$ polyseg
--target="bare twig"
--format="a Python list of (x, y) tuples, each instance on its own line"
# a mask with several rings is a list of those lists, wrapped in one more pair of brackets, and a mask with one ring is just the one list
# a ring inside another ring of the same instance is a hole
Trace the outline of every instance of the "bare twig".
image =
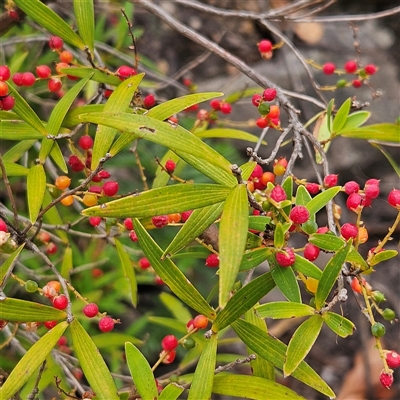
[(48, 361), (44, 360), (39, 370), (38, 375), (36, 379), (34, 387), (31, 392), (28, 396), (27, 399), (30, 400), (34, 400), (36, 396), (39, 392), (39, 384), (40, 380), (45, 368), (47, 362)]
[(0, 154), (0, 167), (5, 187), (10, 201), (14, 216), (14, 222), (17, 227), (18, 225), (18, 213), (16, 204), (8, 178), (3, 160), (1, 153)]

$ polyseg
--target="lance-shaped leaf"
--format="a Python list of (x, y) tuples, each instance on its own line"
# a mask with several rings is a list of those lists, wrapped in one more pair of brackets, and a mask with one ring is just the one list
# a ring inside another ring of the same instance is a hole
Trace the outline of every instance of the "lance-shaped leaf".
[(215, 376), (212, 393), (228, 396), (257, 400), (274, 399), (297, 400), (304, 400), (306, 399), (287, 387), (273, 381), (256, 376), (221, 373)]
[(42, 322), (54, 320), (60, 321), (66, 319), (67, 315), (64, 311), (56, 309), (55, 308), (38, 303), (12, 298), (7, 298), (0, 301), (0, 315), (2, 319), (15, 322)]
[(294, 318), (298, 317), (311, 316), (315, 314), (315, 309), (308, 305), (300, 303), (280, 301), (278, 302), (270, 302), (260, 305), (255, 308), (256, 313), (259, 317), (266, 318), (280, 319), (287, 318)]
[(340, 186), (336, 186), (328, 189), (321, 193), (316, 196), (306, 204), (306, 207), (311, 215), (315, 214), (325, 206), (327, 205), (330, 200), (332, 200), (341, 189), (341, 187)]
[(356, 328), (353, 322), (342, 316), (332, 312), (328, 312), (321, 314), (324, 321), (332, 331), (336, 333), (339, 337), (345, 338), (348, 336), (353, 334)]
[(39, 367), (47, 357), (50, 352), (53, 348), (68, 326), (66, 321), (59, 324), (43, 335), (24, 355), (12, 371), (3, 385), (0, 389), (0, 399), (9, 399), (13, 397), (29, 379), (32, 374), (36, 372)]
[(313, 315), (305, 321), (297, 328), (289, 342), (286, 352), (286, 360), (283, 369), (284, 376), (290, 376), (304, 359), (311, 349), (318, 337), (324, 321), (321, 315)]
[(189, 393), (188, 400), (206, 399), (210, 399), (213, 387), (214, 373), (216, 362), (218, 335), (216, 334), (212, 334), (205, 347), (201, 355), (195, 371)]
[(253, 280), (248, 284), (243, 287), (232, 296), (227, 303), (225, 308), (219, 312), (212, 327), (213, 331), (217, 332), (223, 329), (237, 319), (256, 304), (261, 299), (275, 287), (275, 283), (270, 272), (267, 272)]
[[(44, 138), (43, 134), (29, 124), (24, 121), (13, 121), (1, 120), (0, 123), (0, 140), (20, 141), (31, 140), (35, 142)], [(40, 129), (44, 129), (44, 127)]]
[(390, 163), (393, 168), (397, 174), (400, 179), (400, 166), (395, 158), (382, 146), (377, 143), (370, 141), (370, 144), (375, 147), (378, 148), (387, 159)]
[(104, 348), (109, 350), (111, 346), (112, 347), (123, 347), (127, 341), (128, 341), (138, 346), (145, 344), (143, 341), (135, 337), (128, 334), (121, 333), (115, 332), (110, 332), (105, 335), (104, 333), (99, 333), (101, 334), (91, 336), (92, 339), (97, 348), (101, 349)]
[(164, 328), (168, 328), (170, 330), (174, 330), (185, 335), (187, 332), (186, 324), (188, 320), (184, 323), (180, 321), (178, 321), (174, 318), (163, 317), (149, 316), (148, 319), (149, 322), (160, 326)]
[(75, 355), (78, 359), (84, 375), (96, 396), (100, 400), (119, 400), (119, 396), (110, 372), (104, 360), (89, 335), (76, 318), (70, 323), (70, 328)]
[(355, 128), (357, 128), (366, 122), (369, 118), (371, 114), (371, 112), (367, 111), (358, 111), (348, 115), (345, 124), (340, 130), (340, 132), (346, 131), (348, 130), (352, 130)]
[(384, 261), (388, 260), (397, 256), (398, 254), (399, 253), (395, 250), (385, 250), (381, 252), (376, 254), (375, 254), (371, 261), (369, 263), (371, 267), (376, 265)]
[(244, 164), (241, 165), (240, 168), (242, 172), (242, 176), (243, 180), (245, 180), (249, 179), (250, 176), (254, 169), (257, 164), (255, 161), (249, 161)]
[[(247, 133), (247, 132), (235, 129), (223, 128), (215, 128), (213, 129), (209, 129), (196, 133), (196, 136), (203, 139), (208, 138), (226, 138), (239, 140), (243, 140), (251, 142), (258, 143), (259, 137), (255, 135)], [(265, 145), (267, 144), (264, 140), (263, 143)]]
[[(273, 363), (277, 368), (282, 369), (285, 361), (286, 350), (287, 346), (279, 340), (246, 321), (238, 320), (232, 323), (232, 327), (241, 340), (259, 356)], [(292, 374), (293, 377), (320, 392), (334, 399), (335, 395), (332, 390), (316, 372), (306, 363), (303, 360)]]
[(185, 305), (178, 299), (174, 296), (166, 292), (162, 292), (159, 297), (161, 301), (174, 317), (179, 321), (185, 324), (192, 318), (191, 314)]
[(312, 200), (312, 198), (311, 196), (305, 187), (306, 186), (300, 185), (297, 190), (296, 194), (295, 203), (297, 205), (301, 205), (305, 206), (308, 202)]
[(9, 256), (3, 263), (0, 267), (0, 286), (2, 286), (4, 282), (4, 280), (6, 276), (10, 276), (12, 271), (14, 267), (17, 262), (20, 252), (21, 252), (25, 245), (25, 243), (21, 245), (12, 253)]
[(283, 247), (285, 243), (285, 236), (291, 225), (291, 223), (286, 223), (282, 224), (281, 222), (277, 222), (274, 233), (274, 247), (279, 248), (279, 249)]
[(164, 282), (172, 291), (179, 298), (186, 304), (198, 312), (212, 319), (215, 319), (215, 312), (213, 309), (192, 284), (179, 269), (170, 259), (161, 260), (163, 252), (162, 250), (152, 238), (137, 219), (134, 219), (134, 225), (135, 231), (138, 237), (140, 245), (145, 255), (149, 260), (153, 268)]
[(55, 141), (51, 149), (50, 154), (51, 157), (59, 168), (65, 173), (68, 173), (68, 168), (66, 164), (65, 160), (58, 143), (56, 142)]
[(125, 197), (83, 210), (82, 214), (88, 216), (94, 215), (99, 216), (124, 218), (131, 217), (142, 218), (179, 212), (200, 208), (225, 201), (232, 189), (220, 185), (208, 184), (178, 184), (174, 185), (153, 189), (137, 194)]
[[(120, 84), (111, 95), (104, 107), (104, 112), (108, 112), (112, 113), (126, 110), (131, 102), (134, 94), (143, 78), (144, 74), (140, 74), (129, 78)], [(97, 167), (101, 158), (104, 157), (109, 150), (117, 133), (116, 129), (103, 125), (98, 128), (96, 134), (92, 154), (92, 159), (91, 168), (93, 169)]]
[(74, 12), (78, 28), (79, 35), (83, 42), (88, 48), (93, 57), (94, 49), (94, 34), (95, 30), (94, 11), (94, 0), (74, 0)]
[(219, 307), (224, 308), (228, 300), (230, 292), (235, 282), (246, 245), (248, 224), (248, 203), (246, 185), (240, 184), (235, 187), (228, 196), (224, 206), (220, 224), (219, 239), (220, 258), (219, 271)]
[(31, 223), (34, 223), (36, 220), (43, 202), (44, 197), (46, 188), (46, 177), (43, 165), (39, 164), (30, 168), (27, 178), (27, 197), (29, 212), (29, 216)]
[(125, 345), (125, 351), (127, 363), (129, 370), (137, 390), (143, 400), (153, 400), (158, 398), (158, 392), (153, 373), (150, 366), (148, 362), (141, 352), (131, 343), (127, 342)]
[(337, 252), (330, 260), (327, 264), (324, 269), (318, 285), (317, 291), (315, 295), (315, 301), (317, 309), (321, 309), (324, 305), (326, 300), (334, 285), (338, 277), (342, 267), (351, 248), (352, 240), (350, 239), (346, 246)]
[(160, 400), (177, 400), (182, 393), (185, 389), (184, 387), (174, 382), (171, 382), (163, 389), (158, 398)]
[(335, 252), (343, 248), (346, 243), (344, 240), (336, 236), (332, 233), (327, 232), (329, 233), (321, 234), (312, 234), (309, 238), (309, 242), (315, 245), (321, 249), (329, 251), (333, 251)]
[(270, 223), (271, 219), (270, 217), (264, 216), (255, 216), (251, 215), (253, 216), (249, 216), (249, 229), (253, 229), (259, 231), (263, 231), (266, 229), (266, 225)]
[(221, 214), (224, 203), (223, 202), (215, 204), (209, 206), (194, 210), (188, 219), (174, 238), (163, 254), (163, 259), (166, 255), (170, 256), (176, 253), (190, 243), (208, 228)]
[[(29, 169), (21, 165), (11, 162), (3, 161), (3, 163), (6, 173), (7, 176), (27, 176), (29, 172)], [(1, 169), (0, 172), (0, 176), (2, 179), (3, 175)]]
[(351, 99), (349, 98), (343, 103), (337, 112), (333, 122), (332, 130), (334, 134), (338, 132), (342, 129), (346, 122), (347, 118), (349, 114), (351, 103)]
[(367, 270), (370, 268), (366, 261), (365, 260), (357, 250), (353, 247), (349, 252), (346, 258), (346, 262), (353, 264), (351, 265), (357, 269), (360, 269), (362, 272)]
[[(2, 157), (3, 158), (3, 162), (8, 162), (13, 163), (18, 161), (36, 142), (36, 140), (22, 140), (9, 149)], [(0, 130), (1, 132), (1, 127)]]
[[(51, 207), (43, 216), (43, 220), (48, 223), (56, 225), (63, 225), (63, 221), (56, 207)], [(44, 207), (45, 207), (50, 204), (53, 200), (53, 199), (48, 189), (46, 189), (44, 197), (43, 206)], [(68, 236), (66, 232), (61, 230), (56, 230), (57, 235), (62, 239), (64, 243), (68, 243)]]
[[(121, 85), (121, 80), (117, 76), (113, 75), (109, 75), (102, 71), (88, 67), (70, 67), (68, 68), (61, 68), (60, 71), (65, 74), (79, 78), (84, 78), (93, 73), (91, 80), (97, 82), (115, 86)], [(89, 111), (101, 111), (105, 108), (105, 104), (92, 104), (90, 105), (84, 106), (74, 110), (69, 113), (67, 118), (65, 122), (64, 121), (65, 126), (76, 125), (77, 121), (73, 118), (79, 115), (85, 113)]]
[(70, 247), (66, 247), (61, 267), (61, 274), (65, 279), (69, 280), (70, 274), (70, 272), (73, 268), (73, 259), (72, 248)]
[(381, 123), (383, 124), (370, 125), (342, 132), (340, 132), (341, 136), (358, 139), (373, 140), (384, 142), (400, 143), (400, 124)]
[(53, 34), (61, 37), (66, 42), (84, 51), (85, 45), (80, 38), (63, 19), (52, 10), (40, 1), (38, 0), (15, 0), (14, 2), (21, 10), (35, 21), (42, 27), (46, 29)]
[(129, 286), (131, 295), (132, 303), (136, 308), (138, 299), (137, 292), (137, 282), (134, 269), (128, 254), (125, 250), (122, 244), (116, 239), (114, 239), (116, 248), (122, 267), (124, 275), (128, 281)]
[(222, 96), (224, 94), (220, 92), (209, 92), (207, 93), (199, 93), (191, 94), (176, 98), (170, 100), (152, 107), (147, 113), (147, 115), (154, 118), (159, 120), (163, 120), (167, 119), (173, 115), (180, 112), (189, 107), (196, 104), (209, 100), (213, 98)]
[[(293, 190), (293, 178), (290, 176), (288, 176), (282, 184), (282, 187), (286, 194), (287, 198), (287, 199), (291, 199), (292, 198)], [(292, 207), (291, 201), (289, 200), (290, 202), (288, 205), (283, 208), (283, 210), (288, 216)]]
[(297, 279), (291, 267), (285, 267), (275, 266), (271, 271), (274, 280), (276, 284), (279, 288), (284, 296), (290, 301), (294, 302), (301, 303), (301, 297), (300, 290)]
[(259, 248), (249, 251), (245, 251), (247, 252), (243, 254), (243, 257), (240, 266), (240, 271), (242, 271), (250, 269), (256, 267), (266, 260), (272, 255), (272, 251), (271, 248), (265, 247), (261, 248)]
[(293, 269), (304, 274), (305, 275), (312, 278), (319, 280), (322, 274), (322, 271), (313, 263), (302, 257), (297, 254), (295, 256), (296, 259), (295, 262), (292, 266)]

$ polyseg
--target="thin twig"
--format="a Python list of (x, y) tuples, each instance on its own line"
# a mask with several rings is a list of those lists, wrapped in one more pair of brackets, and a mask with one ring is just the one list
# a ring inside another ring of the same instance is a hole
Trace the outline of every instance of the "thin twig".
[(7, 174), (3, 160), (1, 153), (0, 154), (0, 167), (2, 175), (2, 176), (11, 205), (13, 211), (14, 217), (14, 222), (17, 227), (18, 225), (18, 212), (16, 204), (11, 187)]
[(34, 400), (36, 396), (39, 392), (39, 387), (40, 380), (45, 369), (45, 367), (47, 362), (48, 361), (44, 360), (39, 370), (38, 375), (36, 379), (34, 387), (31, 392), (28, 396), (27, 399), (30, 400)]

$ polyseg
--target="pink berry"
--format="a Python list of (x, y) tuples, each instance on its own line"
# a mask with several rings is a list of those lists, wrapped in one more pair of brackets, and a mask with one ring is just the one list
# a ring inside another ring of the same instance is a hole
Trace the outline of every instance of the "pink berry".
[(13, 96), (9, 95), (0, 100), (1, 101), (0, 108), (4, 110), (4, 111), (8, 111), (12, 109), (13, 108), (15, 104), (15, 100)]
[(360, 88), (362, 85), (362, 81), (358, 79), (356, 79), (352, 81), (352, 86), (355, 88)]
[(8, 228), (5, 222), (1, 219), (0, 220), (0, 231), (4, 232), (8, 232)]
[(275, 254), (275, 258), (278, 264), (282, 267), (288, 267), (294, 264), (295, 262), (295, 255), (292, 249), (287, 247), (286, 248), (280, 251), (279, 251)]
[(221, 109), (221, 101), (217, 99), (214, 99), (210, 101), (210, 105), (212, 109), (213, 108), (216, 112), (217, 111)]
[(97, 316), (99, 309), (96, 303), (89, 303), (83, 307), (83, 312), (86, 317), (91, 318)]
[(91, 226), (96, 227), (100, 225), (101, 221), (101, 217), (93, 216), (91, 217), (89, 217), (89, 221), (90, 225), (93, 225)]
[(300, 224), (304, 223), (309, 219), (310, 215), (308, 210), (305, 206), (299, 205), (298, 206), (294, 206), (290, 212), (289, 217), (292, 222), (296, 224)]
[(173, 335), (166, 335), (162, 340), (161, 344), (163, 349), (167, 351), (169, 351), (173, 350), (177, 348), (179, 344), (178, 339)]
[(99, 320), (99, 329), (103, 332), (109, 332), (113, 330), (115, 324), (113, 319), (111, 317), (107, 316), (104, 317)]
[(13, 74), (12, 78), (11, 78), (15, 85), (19, 86), (23, 86), (23, 73), (19, 72), (17, 72)]
[(344, 68), (345, 69), (347, 73), (352, 73), (356, 72), (358, 67), (356, 62), (354, 60), (350, 60), (345, 63)]
[(272, 45), (271, 41), (267, 40), (261, 40), (258, 44), (258, 50), (262, 53), (267, 53), (271, 51), (273, 46)]
[(346, 201), (346, 205), (348, 209), (352, 211), (357, 213), (361, 210), (362, 206), (361, 206), (363, 199), (363, 198), (360, 194), (356, 193), (351, 193), (353, 194), (350, 194)]
[(221, 112), (224, 114), (230, 114), (232, 110), (232, 108), (231, 104), (224, 102), (223, 104), (222, 102), (221, 108)]
[(92, 148), (93, 146), (94, 141), (93, 140), (89, 135), (85, 135), (81, 137), (80, 136), (79, 142), (79, 146), (84, 150), (88, 150)]
[(336, 67), (334, 63), (328, 62), (323, 65), (322, 70), (324, 74), (329, 75), (333, 74), (335, 71)]
[(206, 259), (205, 265), (211, 268), (215, 268), (219, 266), (219, 256), (215, 254), (210, 254)]
[(114, 181), (107, 181), (109, 182), (105, 182), (102, 188), (103, 194), (109, 197), (111, 197), (117, 194), (119, 187), (118, 182)]
[(365, 74), (366, 73), (368, 75), (372, 75), (376, 73), (377, 71), (377, 67), (373, 64), (369, 64), (364, 67)]
[(147, 269), (151, 267), (151, 265), (149, 261), (146, 257), (141, 257), (143, 258), (139, 259), (138, 264), (141, 269)]
[(149, 108), (153, 107), (155, 104), (155, 98), (153, 94), (149, 94), (144, 98), (143, 103), (144, 107), (148, 109)]
[(25, 86), (29, 87), (33, 85), (35, 83), (36, 79), (33, 73), (31, 72), (24, 72), (22, 75), (22, 85)]
[(364, 189), (365, 196), (370, 198), (373, 199), (377, 198), (380, 192), (379, 186), (377, 185), (366, 185)]
[(356, 225), (349, 223), (344, 223), (346, 224), (342, 225), (340, 232), (342, 236), (345, 240), (347, 240), (351, 238), (355, 239), (358, 235), (358, 229)]
[(38, 77), (42, 79), (46, 79), (50, 77), (51, 75), (51, 69), (49, 66), (45, 65), (40, 65), (36, 67), (36, 73)]
[(391, 373), (386, 373), (383, 371), (382, 371), (379, 378), (382, 386), (387, 389), (390, 389), (394, 381), (393, 374)]
[(316, 246), (311, 243), (307, 243), (305, 246), (304, 251), (304, 256), (307, 260), (312, 261), (316, 260), (318, 258), (320, 251), (320, 249)]
[(132, 68), (128, 66), (120, 66), (116, 73), (117, 75), (118, 76), (123, 79), (129, 78), (131, 76), (136, 74), (136, 71)]
[(97, 185), (93, 185), (89, 187), (89, 192), (99, 194), (103, 193), (102, 192), (102, 187)]
[(320, 190), (320, 186), (316, 183), (307, 183), (305, 186), (306, 190), (312, 195), (317, 194)]
[(261, 179), (261, 178), (263, 174), (263, 168), (258, 164), (257, 163), (251, 174), (249, 179), (252, 180), (257, 179)]
[(396, 189), (394, 189), (389, 193), (388, 197), (388, 201), (391, 206), (395, 208), (400, 208), (400, 190)]
[(60, 37), (54, 36), (52, 36), (49, 41), (49, 45), (52, 50), (61, 50), (63, 46), (63, 41)]
[(62, 83), (60, 79), (58, 78), (51, 78), (48, 82), (48, 90), (53, 93), (59, 92), (60, 91), (62, 87)]
[(0, 80), (5, 81), (6, 81), (10, 78), (11, 74), (9, 67), (5, 65), (1, 65), (3, 66), (0, 66)]
[(79, 172), (84, 170), (85, 168), (85, 166), (81, 161), (78, 156), (74, 155), (71, 155), (68, 160), (68, 163), (73, 171), (75, 172)]
[(259, 94), (254, 94), (252, 97), (252, 104), (256, 107), (258, 107), (262, 101), (262, 96)]
[(394, 369), (400, 367), (400, 356), (396, 351), (392, 350), (391, 351), (387, 351), (385, 356), (388, 367)]
[(169, 220), (167, 215), (160, 215), (162, 216), (158, 216), (152, 217), (152, 221), (153, 225), (157, 228), (162, 228), (167, 225), (168, 225)]
[(102, 179), (108, 179), (111, 175), (108, 171), (104, 170), (100, 170), (102, 171), (99, 171), (98, 176)]
[(270, 194), (270, 198), (276, 202), (280, 202), (286, 200), (287, 198), (286, 194), (282, 187), (280, 185), (276, 185)]
[(316, 232), (316, 233), (320, 234), (324, 234), (328, 232), (329, 232), (329, 228), (325, 226), (326, 227), (319, 227)]
[(168, 173), (172, 173), (174, 172), (176, 167), (176, 163), (172, 160), (167, 160), (165, 164), (165, 168)]
[(46, 321), (45, 323), (44, 321), (44, 325), (48, 330), (49, 328), (49, 330), (53, 328), (57, 325), (58, 321)]
[(364, 195), (362, 201), (362, 203), (363, 207), (367, 207), (371, 206), (372, 202), (373, 199), (370, 197)]
[(372, 179), (368, 179), (365, 183), (365, 186), (370, 185), (375, 185), (379, 186), (380, 182), (380, 180), (374, 178), (370, 178)]
[(133, 230), (132, 229), (129, 233), (129, 237), (131, 241), (136, 243), (137, 241), (138, 243), (138, 238), (136, 232)]
[(195, 331), (193, 330), (197, 329), (194, 325), (194, 320), (192, 319), (188, 321), (186, 325), (187, 331), (190, 332)]
[(207, 110), (203, 109), (202, 109), (198, 111), (197, 115), (197, 119), (200, 121), (207, 121), (209, 118), (209, 114)]
[(327, 188), (337, 185), (338, 181), (338, 175), (336, 174), (329, 174), (331, 175), (327, 175), (324, 179), (324, 186), (329, 187)]
[(187, 220), (190, 216), (192, 214), (193, 210), (187, 210), (189, 211), (185, 211), (181, 213), (181, 220), (183, 223), (187, 221)]
[(266, 89), (265, 89), (262, 96), (265, 101), (273, 101), (276, 97), (277, 93), (275, 89), (273, 88), (268, 88)]
[(345, 193), (349, 195), (353, 193), (357, 193), (358, 192), (360, 188), (358, 183), (354, 181), (349, 181), (344, 185), (344, 189)]
[(66, 296), (64, 295), (60, 295), (55, 297), (54, 297), (52, 301), (53, 301), (53, 305), (56, 309), (63, 310), (68, 307), (68, 300)]
[(132, 229), (133, 231), (133, 223), (132, 218), (126, 218), (123, 223), (126, 229), (131, 231)]

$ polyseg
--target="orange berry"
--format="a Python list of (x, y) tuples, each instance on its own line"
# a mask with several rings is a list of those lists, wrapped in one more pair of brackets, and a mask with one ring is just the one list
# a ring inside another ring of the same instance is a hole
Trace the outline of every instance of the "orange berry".
[(368, 238), (368, 232), (366, 228), (364, 227), (360, 227), (358, 231), (358, 241), (361, 245), (362, 244), (366, 242), (367, 242)]
[(9, 89), (7, 83), (3, 82), (4, 81), (0, 81), (0, 96), (2, 97), (7, 96), (7, 95), (9, 91)]
[(65, 74), (60, 70), (62, 69), (69, 68), (69, 64), (62, 62), (56, 64), (56, 72), (61, 75), (61, 74)]
[(264, 172), (261, 178), (261, 182), (265, 185), (267, 185), (268, 182), (274, 183), (275, 181), (275, 175), (271, 172)]
[(280, 109), (278, 105), (271, 105), (270, 108), (270, 110), (266, 117), (270, 119), (278, 118), (280, 115)]
[(72, 205), (74, 201), (74, 197), (71, 195), (70, 195), (66, 197), (61, 200), (61, 203), (65, 206), (70, 206)]
[(193, 324), (195, 328), (199, 329), (203, 329), (207, 327), (208, 323), (208, 318), (205, 316), (201, 314), (199, 315), (197, 315), (193, 320)]
[(71, 52), (67, 51), (63, 51), (60, 55), (60, 61), (68, 64), (72, 62), (73, 58), (73, 56)]
[(60, 176), (56, 178), (55, 185), (58, 189), (63, 190), (69, 187), (70, 183), (71, 183), (71, 179), (67, 176)]
[(168, 217), (168, 223), (179, 223), (181, 220), (181, 215), (178, 213), (172, 213), (174, 214), (169, 214)]
[[(362, 294), (362, 289), (359, 281), (357, 277), (354, 277), (351, 283), (351, 287), (354, 292)], [(366, 286), (366, 282), (364, 278), (362, 278), (363, 287), (364, 286)]]
[(311, 292), (312, 293), (316, 293), (318, 287), (319, 281), (316, 279), (309, 277), (308, 277), (305, 282), (307, 290)]
[(90, 194), (88, 193), (84, 195), (82, 201), (83, 199), (83, 203), (88, 207), (89, 207), (97, 205), (98, 201), (98, 197), (93, 194)]
[(254, 182), (250, 181), (247, 181), (247, 188), (250, 192), (254, 192), (255, 188), (254, 186)]
[(49, 281), (46, 286), (48, 286), (53, 288), (57, 291), (55, 292), (60, 292), (61, 288), (61, 285), (59, 281)]

